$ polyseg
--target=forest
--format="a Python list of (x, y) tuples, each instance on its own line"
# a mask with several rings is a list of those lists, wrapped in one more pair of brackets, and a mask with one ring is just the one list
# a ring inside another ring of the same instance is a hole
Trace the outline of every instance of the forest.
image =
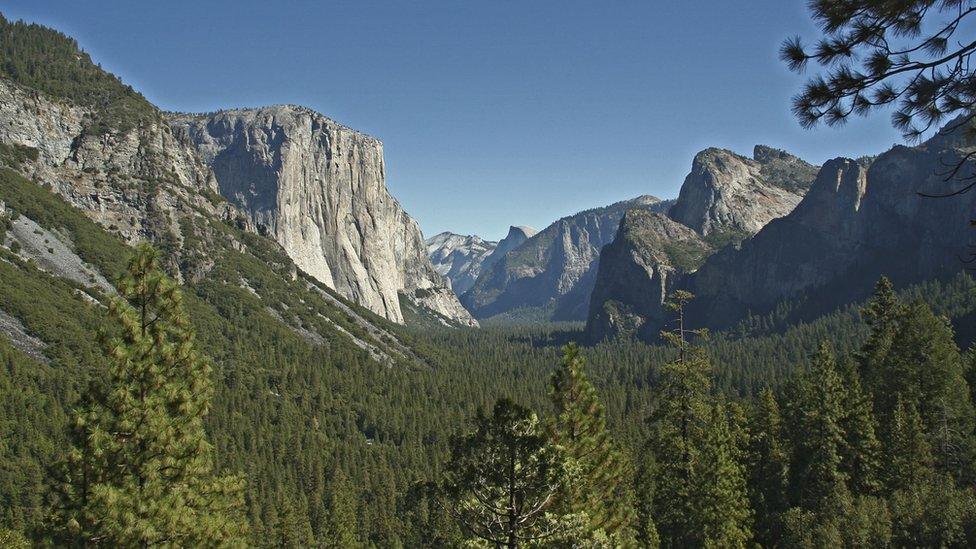
[[(1, 345), (2, 524), (5, 543), (53, 545), (208, 544), (292, 547), (573, 546), (970, 546), (976, 527), (973, 481), (975, 361), (952, 326), (972, 317), (975, 282), (968, 274), (897, 291), (881, 279), (872, 300), (781, 331), (756, 318), (730, 333), (702, 334), (691, 317), (656, 346), (622, 339), (590, 347), (576, 347), (581, 325), (499, 326), (477, 330), (393, 328), (424, 360), (387, 367), (371, 360), (360, 350), (316, 347), (257, 310), (236, 288), (217, 282), (180, 290), (158, 268), (159, 254), (149, 248), (124, 254), (119, 296), (102, 309), (80, 300), (71, 284), (42, 274), (5, 251), (0, 267), (2, 309), (19, 315), (42, 339), (62, 342), (31, 358), (4, 341)], [(89, 238), (93, 257), (121, 257), (116, 240), (79, 214), (65, 210), (59, 223)], [(30, 191), (36, 200), (21, 207), (55, 212), (60, 199), (7, 173), (7, 197)], [(199, 502), (193, 528), (162, 512), (172, 497)], [(196, 425), (175, 442), (157, 437), (173, 424)], [(150, 310), (152, 337), (145, 337), (136, 311)], [(179, 377), (158, 371), (158, 364), (182, 365)], [(136, 445), (126, 430), (135, 424), (147, 441)], [(134, 474), (109, 476), (122, 463)], [(678, 308), (692, 296), (676, 295)]]
[[(397, 325), (350, 302), (298, 270), (279, 245), (230, 218), (189, 214), (178, 221), (181, 235), (131, 247), (118, 233), (95, 222), (23, 168), (38, 160), (38, 148), (0, 142), (0, 370), (0, 547), (665, 547), (976, 547), (976, 278), (962, 267), (951, 277), (899, 288), (881, 277), (871, 298), (810, 319), (791, 317), (797, 305), (788, 301), (715, 334), (699, 329), (706, 321), (685, 313), (694, 295), (674, 291), (668, 303), (676, 321), (652, 344), (624, 337), (587, 345), (579, 323), (488, 323), (480, 329), (450, 327), (405, 305), (406, 324)], [(95, 65), (73, 40), (49, 28), (0, 19), (0, 77), (91, 112), (85, 131), (98, 137), (157, 124), (161, 114), (138, 93)], [(115, 284), (110, 292), (45, 271), (6, 235), (23, 219), (71, 243), (72, 252)], [(810, 123), (855, 99), (846, 93), (867, 81), (798, 99)], [(169, 181), (163, 177), (123, 181), (137, 199), (156, 196)], [(832, 44), (818, 57), (790, 41), (783, 54), (796, 63), (831, 60)], [(206, 262), (206, 277), (176, 281)], [(843, 23), (860, 15), (830, 12)]]

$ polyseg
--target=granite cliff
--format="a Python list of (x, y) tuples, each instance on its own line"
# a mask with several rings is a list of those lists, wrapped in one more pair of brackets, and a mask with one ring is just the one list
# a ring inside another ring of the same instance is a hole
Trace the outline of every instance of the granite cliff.
[(741, 239), (757, 232), (771, 220), (789, 213), (800, 201), (816, 174), (816, 168), (800, 159), (782, 151), (759, 145), (755, 147), (753, 158), (747, 158), (724, 149), (710, 148), (698, 153), (693, 160), (691, 171), (685, 179), (676, 202), (668, 213), (672, 219), (693, 229), (703, 236), (716, 240)]
[[(660, 262), (645, 275), (626, 278), (621, 273), (632, 272), (660, 247), (660, 242), (637, 242), (628, 235), (638, 229), (621, 226), (620, 242), (606, 248), (597, 285), (602, 291), (592, 300), (588, 335), (597, 340), (622, 332), (633, 332), (649, 341), (655, 339), (665, 317), (661, 300), (675, 288), (687, 289), (697, 296), (687, 312), (697, 326), (724, 330), (750, 317), (764, 317), (763, 326), (778, 326), (814, 317), (844, 304), (867, 297), (879, 276), (887, 276), (900, 286), (951, 275), (964, 269), (972, 237), (969, 222), (976, 207), (976, 195), (966, 194), (951, 198), (926, 198), (920, 194), (941, 194), (962, 183), (944, 181), (945, 167), (958, 164), (975, 146), (959, 129), (949, 135), (939, 134), (918, 147), (897, 146), (874, 158), (858, 160), (839, 158), (826, 162), (800, 202), (791, 211), (766, 223), (756, 234), (710, 255), (696, 268), (661, 277), (668, 262)], [(970, 161), (960, 171), (960, 177), (970, 177), (976, 170)], [(692, 225), (705, 233), (708, 223)]]
[(419, 227), (386, 189), (382, 142), (341, 125), (309, 109), (288, 104), (262, 108), (229, 110), (206, 115), (170, 114), (169, 120), (176, 133), (187, 143), (194, 146), (215, 175), (221, 194), (246, 214), (250, 222), (277, 241), (299, 267), (340, 294), (390, 320), (402, 323), (401, 296), (453, 321), (471, 325), (477, 324), (457, 301), (448, 284), (432, 265)]
[(629, 213), (623, 217), (613, 242), (602, 250), (587, 317), (588, 338), (600, 340), (624, 333), (650, 338), (655, 336), (666, 315), (662, 308), (665, 298), (687, 273), (695, 272), (714, 252), (727, 248), (734, 249), (773, 220), (790, 213), (809, 189), (817, 168), (786, 152), (757, 144), (750, 159), (727, 150), (710, 148), (696, 155), (676, 201), (665, 216)]

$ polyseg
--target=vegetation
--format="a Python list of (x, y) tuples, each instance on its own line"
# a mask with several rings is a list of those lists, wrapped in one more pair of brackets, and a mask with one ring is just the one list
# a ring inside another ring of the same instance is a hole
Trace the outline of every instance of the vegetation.
[(543, 425), (535, 414), (507, 399), (499, 399), (490, 416), (479, 412), (475, 431), (455, 443), (445, 482), (451, 512), (470, 535), (491, 545), (515, 548), (522, 545), (550, 541), (567, 527), (548, 512), (558, 503), (557, 496), (567, 481), (558, 447), (548, 443)]
[(40, 91), (56, 99), (60, 99), (93, 110), (93, 116), (85, 130), (96, 135), (112, 131), (124, 132), (141, 124), (158, 119), (158, 112), (143, 96), (93, 62), (88, 54), (82, 51), (75, 40), (55, 30), (40, 25), (21, 22), (10, 22), (0, 15), (0, 75), (20, 85)]
[[(421, 356), (420, 362), (402, 360), (392, 367), (374, 361), (324, 324), (314, 324), (313, 296), (290, 284), (283, 258), (255, 237), (246, 240), (251, 254), (224, 251), (207, 281), (190, 286), (184, 302), (200, 348), (214, 358), (215, 392), (212, 411), (204, 423), (214, 445), (217, 474), (243, 472), (247, 477), (247, 516), (253, 545), (281, 544), (338, 539), (375, 546), (461, 543), (462, 531), (439, 492), (421, 489), (450, 470), (451, 438), (479, 407), (490, 409), (496, 399), (507, 396), (554, 419), (561, 415), (548, 390), (562, 344), (581, 336), (578, 325), (498, 327), (475, 330), (406, 330), (376, 321)], [(5, 502), (2, 526), (38, 539), (44, 538), (45, 469), (67, 445), (69, 409), (78, 405), (92, 380), (103, 379), (109, 367), (94, 336), (105, 323), (103, 310), (78, 296), (78, 286), (50, 276), (8, 254), (0, 262), (0, 309), (22, 321), (29, 331), (47, 343), (42, 362), (6, 345), (0, 378), (4, 474), (0, 496)], [(708, 462), (726, 467), (738, 451), (753, 519), (755, 539), (779, 539), (815, 518), (789, 503), (783, 471), (792, 469), (786, 456), (793, 456), (791, 403), (784, 399), (791, 379), (808, 369), (808, 356), (828, 337), (837, 355), (868, 352), (866, 341), (888, 341), (852, 308), (780, 332), (770, 329), (749, 338), (721, 333), (699, 343), (709, 358), (707, 398), (724, 393), (728, 429), (703, 429), (700, 445), (716, 441)], [(655, 511), (658, 470), (643, 449), (654, 423), (646, 423), (660, 403), (665, 364), (676, 360), (677, 350), (622, 339), (576, 351), (592, 365), (587, 372), (600, 399), (574, 409), (583, 411), (605, 406), (607, 434), (618, 446), (625, 478), (633, 478), (634, 509), (624, 505), (620, 514), (633, 517), (629, 528), (641, 543), (668, 542)], [(903, 304), (922, 298), (953, 318), (967, 318), (972, 310), (972, 279), (963, 275), (947, 283), (935, 282), (885, 298)], [(938, 509), (912, 507), (909, 492), (891, 489), (884, 516), (897, 514), (901, 540), (926, 524)], [(123, 244), (68, 207), (56, 226), (80, 243), (76, 232), (90, 231), (94, 249), (126, 250)], [(925, 471), (910, 464), (929, 463), (937, 450), (931, 433), (911, 438), (910, 431), (896, 439), (904, 446), (921, 445), (920, 457), (892, 464), (891, 470)], [(550, 511), (561, 514), (560, 535), (600, 539), (572, 509), (569, 496)], [(760, 422), (752, 404), (752, 394), (771, 395), (784, 419)], [(954, 487), (952, 506), (956, 540), (964, 531), (966, 490)], [(916, 312), (929, 328), (902, 332), (939, 335), (943, 352), (952, 340), (926, 313)], [(319, 346), (288, 327), (297, 320), (329, 338), (328, 346)], [(754, 468), (753, 448), (765, 448), (784, 465)], [(915, 480), (881, 469), (882, 486), (917, 485)], [(50, 192), (39, 189), (37, 209), (57, 207)], [(912, 424), (911, 407), (903, 404), (894, 425)], [(863, 370), (864, 393), (874, 395), (874, 377)], [(338, 311), (317, 303), (317, 312), (342, 321)], [(767, 437), (750, 426), (780, 423)], [(286, 304), (277, 309), (284, 323), (266, 310), (268, 302)], [(894, 460), (891, 445), (882, 447), (882, 464)], [(760, 512), (758, 486), (762, 487), (766, 510)], [(262, 297), (241, 287), (242, 276)], [(704, 410), (700, 417), (711, 422), (715, 410)], [(874, 501), (861, 498), (862, 512)], [(630, 480), (616, 488), (626, 494)]]
[(38, 149), (18, 144), (12, 144), (0, 143), (0, 165), (15, 169), (19, 168), (27, 161), (36, 161), (38, 157)]
[[(976, 544), (976, 497), (974, 491), (976, 353), (959, 353), (973, 338), (976, 282), (966, 273), (899, 291), (883, 280), (869, 303), (813, 314), (801, 303), (785, 303), (768, 315), (750, 317), (734, 330), (705, 337), (684, 314), (689, 295), (674, 296), (681, 323), (659, 346), (621, 338), (584, 349), (565, 345), (583, 336), (579, 325), (493, 326), (477, 330), (395, 326), (347, 302), (299, 272), (274, 242), (205, 216), (181, 219), (182, 244), (166, 240), (160, 263), (187, 271), (210, 260), (206, 276), (178, 289), (153, 268), (152, 253), (134, 250), (50, 192), (15, 172), (36, 150), (0, 147), (0, 197), (13, 218), (24, 216), (67, 237), (81, 258), (109, 278), (126, 273), (119, 298), (54, 276), (0, 244), (0, 313), (34, 338), (27, 344), (7, 322), (0, 333), (0, 546), (65, 543), (366, 547), (452, 547), (484, 543), (508, 546), (898, 546), (964, 547)], [(2, 21), (2, 76), (97, 112), (88, 131), (125, 130), (156, 116), (143, 98), (94, 66), (69, 38), (41, 27)], [(59, 462), (60, 478), (48, 473)]]
[(918, 139), (947, 116), (963, 114), (972, 119), (976, 98), (971, 82), (973, 75), (969, 61), (976, 46), (963, 36), (974, 10), (973, 2), (965, 0), (940, 1), (916, 0), (899, 2), (814, 0), (810, 5), (814, 20), (824, 29), (824, 35), (812, 49), (806, 48), (799, 37), (788, 39), (781, 48), (781, 57), (792, 70), (801, 71), (812, 60), (825, 71), (811, 78), (794, 101), (794, 112), (804, 126), (813, 126), (822, 120), (831, 125), (843, 123), (852, 114), (865, 115), (885, 105), (898, 104), (891, 120), (907, 139)]
[(212, 449), (206, 439), (202, 421), (209, 411), (213, 390), (209, 360), (199, 354), (183, 308), (181, 290), (158, 270), (156, 251), (144, 245), (134, 256), (118, 288), (123, 299), (113, 299), (109, 311), (111, 331), (106, 333), (104, 347), (109, 363), (107, 384), (90, 392), (91, 403), (75, 415), (72, 425), (73, 444), (62, 462), (52, 530), (69, 545), (106, 544), (120, 546), (242, 544), (247, 526), (243, 518), (243, 480), (237, 477), (214, 477)]
[(605, 410), (584, 371), (584, 361), (577, 346), (572, 343), (565, 348), (561, 367), (552, 376), (552, 399), (554, 407), (554, 417), (551, 433), (552, 442), (563, 452), (569, 474), (569, 480), (561, 497), (565, 514), (585, 517), (584, 537), (596, 539), (608, 539), (616, 545), (625, 545), (633, 542), (634, 502), (632, 468), (630, 462), (613, 441), (606, 426)]

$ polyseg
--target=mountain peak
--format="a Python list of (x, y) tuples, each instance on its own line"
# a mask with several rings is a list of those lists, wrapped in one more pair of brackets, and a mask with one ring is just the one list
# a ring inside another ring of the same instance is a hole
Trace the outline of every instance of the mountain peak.
[(816, 175), (815, 168), (792, 155), (764, 146), (758, 146), (755, 152), (765, 163), (744, 157), (726, 149), (711, 148), (703, 150), (694, 157), (692, 168), (681, 188), (677, 202), (669, 213), (671, 218), (695, 230), (704, 236), (714, 233), (753, 234), (772, 219), (785, 215), (791, 211)]
[(509, 228), (507, 236), (503, 240), (507, 240), (512, 238), (525, 240), (533, 236), (539, 232), (532, 227), (519, 225), (514, 225)]

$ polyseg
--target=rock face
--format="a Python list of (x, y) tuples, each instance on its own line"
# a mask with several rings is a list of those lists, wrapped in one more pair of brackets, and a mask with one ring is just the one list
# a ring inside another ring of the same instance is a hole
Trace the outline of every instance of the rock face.
[(713, 253), (724, 248), (735, 248), (773, 220), (791, 212), (808, 190), (816, 172), (815, 167), (783, 151), (760, 145), (755, 147), (753, 160), (722, 149), (708, 149), (695, 156), (691, 171), (684, 181), (677, 200), (665, 216), (651, 216), (637, 212), (625, 214), (614, 242), (602, 250), (587, 319), (587, 336), (596, 341), (622, 334), (632, 334), (649, 339), (655, 338), (667, 315), (662, 306), (668, 294)]
[(787, 153), (763, 146), (756, 146), (753, 159), (745, 158), (727, 150), (712, 148), (700, 152), (694, 159), (691, 171), (683, 183), (677, 202), (669, 213), (671, 218), (695, 230), (705, 237), (739, 239), (757, 232), (771, 220), (787, 214), (797, 205), (816, 174), (816, 168)]
[(443, 232), (426, 240), (429, 257), (436, 271), (449, 281), (453, 290), (458, 294), (462, 294), (473, 285), (480, 272), (485, 259), (492, 254), (498, 243), (493, 241), (486, 241), (475, 235), (460, 235), (448, 232)]
[(485, 268), (471, 289), (462, 296), (462, 302), (478, 319), (503, 314), (538, 320), (585, 320), (590, 295), (595, 279), (600, 248), (611, 241), (625, 211), (636, 208), (661, 211), (671, 205), (649, 195), (605, 207), (589, 210), (559, 220), (503, 255), (496, 253), (499, 257), (490, 268)]
[(646, 336), (646, 327), (657, 327), (663, 320), (661, 305), (673, 286), (676, 278), (702, 260), (712, 250), (695, 231), (674, 221), (662, 214), (636, 209), (625, 212), (613, 242), (603, 248), (600, 255), (599, 268), (591, 298), (592, 306), (587, 320), (589, 337), (595, 340), (611, 338), (619, 334)]
[(495, 248), (489, 256), (485, 258), (482, 266), (482, 270), (486, 270), (490, 269), (509, 252), (517, 248), (539, 232), (533, 228), (525, 226), (510, 226), (509, 231), (504, 239), (498, 242)]
[(509, 251), (519, 246), (538, 231), (526, 226), (512, 226), (505, 238), (498, 242), (486, 241), (475, 235), (464, 236), (448, 232), (444, 232), (427, 239), (428, 253), (436, 270), (449, 281), (456, 294), (461, 295), (471, 288), (482, 271), (490, 268)]
[[(717, 329), (729, 328), (750, 315), (768, 315), (769, 323), (790, 322), (814, 317), (869, 295), (876, 280), (884, 274), (900, 286), (951, 275), (965, 268), (972, 236), (969, 222), (976, 207), (976, 195), (968, 194), (946, 199), (925, 198), (918, 193), (943, 193), (954, 187), (937, 174), (960, 161), (966, 153), (976, 149), (958, 130), (953, 135), (939, 135), (919, 147), (897, 146), (873, 159), (858, 161), (839, 157), (826, 163), (800, 204), (790, 214), (772, 221), (738, 247), (727, 247), (707, 258), (698, 270), (673, 279), (671, 287), (689, 290), (697, 296), (687, 312), (697, 325)], [(641, 323), (643, 337), (653, 338), (661, 326), (662, 308), (651, 306), (644, 308), (635, 323)], [(630, 290), (631, 302), (639, 292), (658, 292), (659, 282), (651, 277)], [(606, 326), (598, 323), (590, 328), (594, 338), (607, 333)], [(970, 161), (961, 172), (964, 177), (976, 173), (976, 166)], [(604, 302), (619, 297), (620, 285)]]
[(399, 300), (402, 296), (452, 320), (468, 324), (476, 324), (430, 262), (420, 228), (386, 189), (382, 142), (337, 123), (309, 109), (288, 104), (264, 108), (232, 110), (208, 115), (170, 115), (170, 123), (178, 134), (194, 145), (216, 176), (221, 194), (246, 213), (250, 221), (277, 241), (300, 268), (349, 299), (395, 322), (404, 322)]
[[(826, 163), (804, 201), (789, 215), (771, 224), (738, 250), (730, 250), (711, 259), (684, 284), (701, 297), (695, 307), (715, 327), (729, 326), (749, 313), (762, 314), (771, 311), (778, 303), (789, 299), (801, 310), (813, 314), (828, 311), (839, 305), (868, 295), (877, 279), (884, 274), (900, 286), (952, 274), (965, 268), (973, 233), (969, 223), (976, 205), (976, 197), (969, 193), (946, 199), (925, 198), (918, 193), (940, 194), (962, 183), (946, 183), (942, 175), (946, 165), (956, 165), (974, 144), (961, 138), (962, 128), (953, 135), (939, 135), (919, 147), (896, 146), (869, 163), (840, 158)], [(975, 172), (971, 161), (962, 170), (963, 177)]]
[(160, 115), (152, 122), (127, 131), (110, 131), (100, 134), (87, 131), (93, 117), (91, 110), (47, 98), (45, 95), (0, 78), (0, 143), (30, 147), (37, 150), (37, 159), (22, 166), (25, 174), (42, 184), (49, 186), (71, 204), (102, 225), (118, 233), (130, 243), (145, 239), (174, 251), (173, 273), (178, 276), (202, 277), (209, 267), (207, 258), (181, 257), (184, 237), (181, 220), (201, 213), (225, 219), (235, 217), (235, 211), (224, 202), (211, 200), (217, 196), (217, 182), (209, 168), (201, 162), (193, 149), (180, 142)]

